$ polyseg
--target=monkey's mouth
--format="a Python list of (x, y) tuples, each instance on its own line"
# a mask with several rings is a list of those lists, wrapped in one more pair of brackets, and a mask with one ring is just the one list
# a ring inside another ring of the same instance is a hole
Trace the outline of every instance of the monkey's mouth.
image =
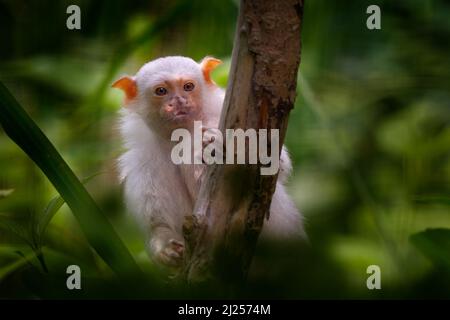
[(184, 116), (188, 115), (188, 112), (187, 111), (179, 110), (181, 111), (176, 111), (174, 115), (176, 116), (174, 117)]
[(188, 119), (190, 116), (190, 112), (185, 110), (180, 110), (173, 113), (173, 120), (178, 121), (182, 121)]

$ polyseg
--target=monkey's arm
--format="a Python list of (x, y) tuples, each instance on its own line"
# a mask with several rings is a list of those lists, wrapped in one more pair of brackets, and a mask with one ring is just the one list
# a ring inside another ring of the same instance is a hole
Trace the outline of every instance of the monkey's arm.
[(124, 188), (126, 201), (130, 211), (136, 216), (137, 220), (147, 237), (146, 243), (148, 251), (155, 261), (166, 265), (173, 266), (180, 264), (184, 248), (184, 243), (182, 235), (181, 225), (184, 216), (190, 213), (191, 209), (191, 201), (184, 188), (179, 185), (180, 178), (176, 178), (175, 166), (165, 166), (153, 163), (151, 164), (139, 166), (129, 172), (125, 179)]
[(118, 163), (121, 179), (124, 185), (124, 193), (128, 211), (134, 215), (147, 237), (146, 243), (149, 253), (158, 261), (165, 264), (174, 264), (182, 254), (182, 248), (183, 239), (181, 232), (183, 217), (191, 211), (191, 202), (185, 187), (180, 181), (179, 170), (170, 160), (170, 146), (159, 141), (156, 135), (152, 133), (139, 117), (125, 113), (121, 128), (128, 151), (121, 156)]

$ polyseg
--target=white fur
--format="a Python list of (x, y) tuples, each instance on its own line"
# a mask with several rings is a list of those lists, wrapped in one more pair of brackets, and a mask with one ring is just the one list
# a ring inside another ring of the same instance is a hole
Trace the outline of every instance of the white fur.
[[(194, 166), (178, 166), (173, 164), (170, 157), (172, 143), (152, 129), (152, 122), (148, 118), (147, 105), (148, 95), (152, 93), (149, 89), (158, 81), (182, 75), (191, 77), (202, 84), (204, 105), (202, 107), (204, 126), (217, 128), (225, 92), (214, 85), (205, 83), (199, 64), (189, 58), (181, 57), (166, 57), (155, 60), (144, 65), (134, 77), (138, 88), (138, 96), (127, 104), (120, 112), (120, 127), (125, 146), (127, 150), (119, 159), (120, 178), (124, 185), (125, 198), (128, 208), (137, 218), (145, 232), (149, 236), (148, 243), (152, 255), (162, 250), (169, 239), (175, 239), (182, 242), (182, 224), (185, 216), (192, 213), (194, 203), (200, 186), (194, 177)], [(291, 164), (287, 151), (283, 148), (281, 155), (279, 180), (277, 184), (271, 207), (270, 219), (264, 225), (263, 236), (289, 236), (303, 234), (301, 217), (285, 190), (284, 184), (291, 171)]]

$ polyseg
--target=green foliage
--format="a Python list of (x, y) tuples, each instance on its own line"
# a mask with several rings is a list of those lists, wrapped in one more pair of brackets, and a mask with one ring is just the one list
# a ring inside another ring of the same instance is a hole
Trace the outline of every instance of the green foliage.
[[(24, 150), (28, 155), (42, 170), (71, 208), (78, 220), (90, 244), (117, 274), (123, 277), (129, 273), (140, 273), (137, 265), (105, 216), (65, 162), (47, 138), (35, 124), (0, 81), (0, 122), (6, 134)], [(31, 234), (40, 237), (41, 233), (45, 228), (50, 215), (58, 209), (58, 203), (53, 202), (53, 208), (48, 209), (38, 225), (38, 231)], [(40, 247), (39, 239), (33, 239), (32, 248)], [(12, 225), (13, 230), (17, 230), (16, 235), (21, 233)], [(45, 264), (42, 262), (45, 269)]]
[[(294, 173), (287, 187), (305, 217), (310, 246), (289, 244), (262, 245), (258, 248), (247, 288), (241, 294), (245, 297), (310, 298), (447, 298), (450, 293), (448, 269), (448, 245), (450, 181), (450, 44), (449, 4), (445, 0), (377, 1), (382, 11), (382, 30), (372, 32), (365, 27), (367, 6), (373, 1), (305, 1), (301, 62), (296, 106), (291, 113), (286, 142), (293, 159)], [(90, 1), (82, 1), (82, 31), (67, 31), (63, 14), (69, 2), (27, 1), (27, 8), (19, 10), (15, 0), (2, 1), (0, 13), (0, 77), (34, 121), (46, 134), (72, 169), (82, 178), (103, 171), (85, 186), (149, 280), (158, 271), (145, 253), (144, 240), (137, 226), (126, 216), (114, 161), (122, 151), (116, 127), (116, 111), (124, 97), (108, 87), (119, 74), (134, 74), (143, 63), (160, 56), (182, 54), (198, 60), (209, 54), (225, 61), (212, 75), (220, 86), (226, 85), (239, 1)], [(105, 265), (92, 250), (93, 240), (108, 246), (113, 243), (90, 212), (64, 207), (47, 179), (7, 136), (0, 133), (0, 208), (0, 297), (73, 297), (57, 285), (64, 282), (67, 264), (80, 264), (91, 288), (81, 297), (136, 297), (138, 286), (122, 282), (120, 287), (105, 276)], [(382, 274), (382, 290), (378, 292), (366, 290), (366, 269), (369, 264), (380, 265)], [(181, 293), (157, 285), (146, 289), (147, 296), (181, 297)], [(21, 145), (43, 156), (46, 149), (27, 143), (35, 140), (33, 136)], [(61, 174), (59, 167), (48, 168), (52, 178)], [(20, 126), (9, 124), (10, 130), (25, 132), (20, 119)], [(40, 249), (48, 274), (36, 257)], [(92, 227), (89, 243), (83, 234)], [(209, 297), (222, 295), (212, 288)], [(41, 230), (32, 237), (31, 230)], [(187, 296), (196, 297), (190, 290)]]
[(448, 270), (450, 270), (450, 229), (428, 229), (422, 232), (418, 233), (411, 236), (411, 241), (418, 249), (435, 263), (439, 266), (443, 266)]

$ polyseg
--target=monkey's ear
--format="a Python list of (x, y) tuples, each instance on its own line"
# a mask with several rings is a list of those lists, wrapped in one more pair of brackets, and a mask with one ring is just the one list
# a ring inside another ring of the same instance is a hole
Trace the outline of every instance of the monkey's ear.
[(212, 71), (213, 70), (219, 65), (223, 62), (222, 61), (218, 59), (211, 57), (206, 56), (208, 57), (203, 58), (203, 59), (200, 64), (205, 81), (212, 84), (214, 83), (212, 80), (210, 75)]
[(127, 102), (135, 98), (137, 94), (137, 87), (136, 82), (132, 77), (128, 76), (124, 76), (116, 81), (112, 84), (112, 87), (120, 89), (124, 91), (126, 97), (125, 102)]

